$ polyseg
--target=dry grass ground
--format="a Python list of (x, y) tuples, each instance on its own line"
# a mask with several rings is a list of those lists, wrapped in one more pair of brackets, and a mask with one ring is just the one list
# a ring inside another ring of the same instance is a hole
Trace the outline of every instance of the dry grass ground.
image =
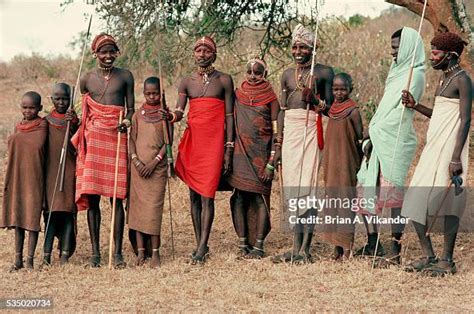
[[(355, 259), (343, 264), (330, 262), (331, 247), (315, 242), (313, 251), (323, 259), (314, 264), (301, 266), (273, 265), (268, 258), (258, 261), (237, 261), (235, 257), (237, 238), (233, 229), (228, 203), (230, 192), (219, 193), (216, 200), (216, 216), (210, 241), (211, 258), (205, 266), (192, 266), (187, 263), (189, 254), (194, 248), (194, 236), (188, 206), (188, 189), (179, 181), (173, 181), (172, 186), (176, 261), (171, 259), (168, 209), (166, 205), (162, 236), (162, 267), (157, 270), (134, 266), (134, 258), (127, 236), (124, 241), (124, 254), (129, 265), (125, 270), (91, 269), (85, 268), (90, 252), (90, 246), (85, 213), (78, 213), (78, 246), (70, 264), (64, 267), (59, 267), (56, 260), (52, 267), (41, 271), (8, 273), (8, 269), (14, 259), (14, 233), (0, 230), (0, 298), (39, 297), (53, 298), (55, 311), (141, 311), (150, 310), (173, 311), (241, 311), (252, 312), (277, 311), (281, 312), (294, 311), (457, 311), (470, 312), (474, 307), (472, 292), (474, 288), (474, 237), (470, 234), (460, 234), (455, 253), (459, 274), (445, 278), (429, 278), (407, 273), (397, 268), (371, 270), (368, 261)], [(2, 117), (0, 125), (1, 187), (3, 187), (4, 165), (6, 150), (6, 138), (20, 114), (16, 106), (23, 92), (30, 89), (38, 90), (46, 96), (54, 79), (26, 80), (11, 77), (0, 79), (0, 104), (2, 108)], [(279, 195), (276, 182), (272, 199), (272, 213), (273, 229), (266, 244), (267, 255), (271, 256), (287, 250), (291, 245), (291, 234), (283, 233), (279, 227)], [(107, 260), (110, 206), (104, 203), (101, 237), (103, 260)], [(406, 243), (409, 247), (406, 258), (412, 259), (421, 255), (414, 233), (406, 236)], [(419, 118), (416, 123), (420, 139), (424, 139), (428, 120)], [(43, 238), (41, 233), (36, 255), (36, 264), (40, 261)], [(436, 234), (434, 238), (438, 253), (442, 245), (442, 238)], [(358, 233), (356, 246), (362, 245), (365, 239), (364, 233)], [(468, 184), (474, 186), (474, 178), (472, 170)], [(388, 244), (388, 235), (383, 235), (382, 242)], [(175, 94), (173, 86), (167, 95)], [(46, 107), (50, 106), (46, 97), (44, 101)], [(137, 96), (141, 89), (137, 82)], [(471, 157), (471, 170), (474, 165)]]

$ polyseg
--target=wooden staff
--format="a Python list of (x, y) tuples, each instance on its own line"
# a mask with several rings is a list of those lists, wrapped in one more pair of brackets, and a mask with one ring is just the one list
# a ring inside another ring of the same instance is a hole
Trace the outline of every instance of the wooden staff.
[[(175, 177), (174, 166), (174, 162), (172, 153), (171, 136), (169, 121), (165, 119), (162, 120), (164, 136), (164, 140), (166, 147), (167, 166), (167, 170), (168, 176), (167, 175), (168, 195), (170, 222), (171, 244), (172, 256), (173, 260), (175, 259), (174, 240), (173, 224), (172, 211), (171, 192), (170, 179)], [(166, 100), (165, 96), (165, 92), (163, 86), (164, 82), (162, 72), (161, 60), (159, 57), (158, 61), (159, 65), (160, 87), (161, 101), (161, 105), (164, 110), (167, 110)]]
[[(405, 110), (405, 106), (403, 106), (400, 118), (397, 134), (396, 143), (393, 152), (391, 164), (388, 178), (392, 178), (393, 170), (394, 159), (397, 151), (401, 129), (403, 119)], [(405, 90), (409, 91), (411, 84), (416, 54), (420, 40), (417, 40), (412, 54), (412, 58), (409, 70), (407, 84)], [(381, 231), (377, 232), (377, 239), (375, 247), (371, 269), (375, 269), (375, 263), (377, 255), (377, 252), (379, 244)], [(421, 30), (425, 14), (427, 4), (428, 0), (424, 0), (424, 4), (420, 22), (418, 30), (418, 34), (421, 38)], [(381, 215), (383, 217), (385, 209), (388, 193), (389, 188), (386, 189), (385, 197)]]
[[(116, 206), (117, 194), (118, 178), (119, 158), (120, 156), (121, 134), (120, 130), (118, 130), (117, 135), (117, 144), (115, 164), (114, 185), (112, 202), (111, 225), (110, 231), (109, 246), (109, 261), (108, 265), (109, 269), (112, 269), (112, 256), (113, 240), (115, 225), (115, 216)], [(122, 123), (123, 111), (120, 111), (119, 118), (119, 125)]]

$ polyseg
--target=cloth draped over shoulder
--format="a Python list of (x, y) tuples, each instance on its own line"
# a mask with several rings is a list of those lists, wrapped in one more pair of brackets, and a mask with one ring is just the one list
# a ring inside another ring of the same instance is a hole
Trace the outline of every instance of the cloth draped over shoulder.
[[(120, 112), (124, 110), (123, 106), (108, 105), (104, 105), (97, 102), (88, 94), (84, 94), (82, 100), (82, 123), (78, 131), (71, 140), (77, 151), (76, 178), (76, 193), (75, 197), (78, 210), (84, 210), (89, 208), (88, 195), (100, 195), (108, 197), (113, 197), (115, 170), (115, 164), (118, 136), (117, 128)], [(120, 133), (121, 139), (121, 143), (119, 151), (117, 198), (122, 199), (126, 198), (127, 192), (127, 173), (128, 167), (127, 144), (127, 133)]]
[(31, 121), (17, 124), (13, 133), (8, 137), (8, 163), (5, 176), (3, 199), (3, 206), (0, 218), (0, 228), (10, 228), (19, 227), (29, 231), (41, 231), (40, 222), (43, 205), (44, 193), (45, 173), (44, 169), (46, 154), (46, 146), (48, 127), (47, 123), (42, 117)]
[[(332, 199), (344, 200), (351, 200), (356, 198), (357, 173), (360, 167), (362, 154), (356, 130), (350, 116), (353, 111), (357, 110), (357, 104), (350, 99), (342, 103), (335, 102), (331, 107), (329, 113), (329, 119), (326, 131), (325, 147), (322, 160), (323, 177), (325, 184), (325, 195)], [(334, 245), (343, 247), (345, 249), (350, 249), (354, 240), (354, 224), (334, 222), (338, 219), (348, 219), (353, 220), (355, 214), (351, 207), (339, 205), (325, 207), (322, 212), (325, 217), (332, 217), (331, 222), (328, 224), (324, 218), (323, 221), (321, 238), (326, 241)]]
[[(55, 188), (63, 142), (65, 136), (67, 123), (64, 114), (60, 114), (54, 110), (45, 118), (48, 123), (48, 141), (47, 150), (46, 173), (46, 210), (61, 211), (75, 213), (77, 210), (75, 202), (76, 152), (72, 144), (68, 144), (66, 160), (64, 183), (64, 191), (59, 191), (59, 186), (57, 186), (53, 204), (52, 199)], [(77, 121), (72, 121), (76, 123), (71, 123), (70, 136), (77, 128)]]
[[(442, 199), (450, 182), (449, 166), (456, 143), (457, 138), (461, 123), (459, 112), (459, 99), (453, 99), (440, 96), (436, 96), (435, 102), (427, 133), (427, 140), (406, 195), (402, 210), (402, 215), (411, 219), (421, 224), (426, 224), (427, 217), (433, 216), (441, 205), (444, 205), (438, 214), (439, 216), (452, 215), (461, 217), (465, 208), (466, 202), (466, 190), (455, 197), (454, 193), (454, 188), (450, 189), (446, 200), (441, 204)], [(469, 136), (463, 147), (461, 154), (461, 160), (463, 172), (460, 177), (463, 179), (463, 186), (467, 181), (467, 177), (469, 161)]]
[[(410, 88), (410, 92), (418, 103), (423, 93), (425, 81), (425, 70), (424, 66), (425, 56), (423, 42), (418, 33), (413, 28), (403, 27), (397, 59), (392, 64), (385, 85), (384, 95), (369, 125), (369, 133), (373, 148), (370, 159), (367, 164), (365, 157), (361, 164), (361, 168), (358, 174), (358, 181), (364, 188), (364, 196), (368, 199), (375, 197), (375, 190), (380, 171), (388, 182), (397, 187), (403, 187), (411, 163), (416, 149), (417, 139), (413, 124), (414, 110), (404, 109), (403, 119), (401, 119), (402, 113), (404, 107), (401, 101), (402, 90), (406, 89), (413, 54), (415, 52), (413, 73)], [(374, 212), (376, 208), (368, 208), (369, 212)], [(414, 52), (417, 40), (418, 44), (416, 51)], [(397, 144), (397, 136), (400, 129), (399, 138)]]
[(177, 176), (183, 181), (193, 190), (202, 196), (209, 198), (214, 198), (218, 187), (222, 171), (224, 155), (225, 106), (224, 100), (212, 97), (193, 98), (189, 102), (189, 107), (187, 126), (178, 148), (178, 152), (175, 169)]
[[(237, 98), (234, 111), (236, 134), (235, 146), (233, 158), (233, 169), (231, 174), (228, 179), (229, 184), (233, 187), (244, 191), (262, 194), (269, 195), (271, 191), (271, 182), (264, 184), (259, 178), (263, 173), (270, 154), (272, 142), (271, 102), (277, 99), (275, 94), (269, 83), (265, 82), (267, 84), (260, 84), (268, 87), (262, 88), (260, 93), (255, 92), (253, 97), (247, 92), (242, 83), (242, 88), (236, 91)], [(254, 102), (255, 99), (264, 99), (266, 101)]]
[[(162, 216), (164, 203), (167, 178), (167, 162), (165, 157), (158, 164), (150, 177), (146, 178), (141, 177), (132, 161), (131, 170), (128, 221), (129, 228), (150, 235), (159, 235), (161, 231)], [(145, 164), (151, 162), (159, 152), (164, 143), (164, 139), (163, 124), (158, 110), (147, 110), (145, 106), (135, 113), (132, 119), (132, 125), (130, 133), (130, 154), (136, 154), (139, 160)]]

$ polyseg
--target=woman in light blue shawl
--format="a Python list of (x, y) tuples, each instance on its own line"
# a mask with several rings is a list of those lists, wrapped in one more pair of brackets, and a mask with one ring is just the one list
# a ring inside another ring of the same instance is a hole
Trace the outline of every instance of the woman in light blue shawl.
[[(364, 199), (369, 200), (377, 197), (376, 188), (379, 182), (383, 181), (389, 186), (402, 189), (416, 149), (417, 137), (413, 125), (414, 110), (403, 110), (402, 97), (402, 90), (406, 89), (413, 53), (415, 54), (413, 73), (410, 87), (410, 91), (418, 103), (422, 95), (425, 82), (425, 71), (424, 67), (425, 57), (423, 42), (416, 30), (404, 26), (401, 32), (401, 38), (398, 31), (392, 37), (392, 49), (396, 50), (396, 45), (399, 44), (398, 53), (394, 58), (387, 78), (383, 97), (369, 125), (369, 133), (370, 139), (364, 142), (363, 147), (370, 141), (372, 146), (372, 151), (369, 158), (365, 157), (358, 175), (358, 182), (364, 189)], [(368, 228), (369, 242), (356, 253), (373, 255), (377, 238), (376, 228), (371, 233)], [(391, 245), (397, 256), (401, 248), (399, 242), (404, 226), (398, 226), (399, 230), (392, 230), (392, 234), (395, 239)], [(386, 207), (390, 206), (390, 196), (384, 188), (379, 192), (377, 204)], [(392, 209), (392, 218), (400, 215), (401, 204)], [(384, 255), (383, 249), (380, 244), (377, 255)], [(365, 209), (373, 214), (377, 211), (375, 207)], [(387, 202), (383, 200), (388, 196)]]

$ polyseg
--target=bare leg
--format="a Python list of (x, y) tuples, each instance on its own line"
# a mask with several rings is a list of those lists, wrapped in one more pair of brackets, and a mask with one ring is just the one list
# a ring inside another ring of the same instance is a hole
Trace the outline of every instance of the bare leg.
[(453, 255), (457, 234), (459, 227), (459, 217), (450, 215), (445, 217), (444, 226), (444, 248), (441, 257), (442, 260), (451, 261), (453, 260)]
[(151, 236), (152, 248), (152, 254), (150, 266), (152, 268), (156, 268), (160, 266), (160, 256), (159, 252), (160, 244), (161, 240), (160, 235), (153, 235)]
[[(315, 224), (309, 223), (308, 223), (303, 226), (303, 232), (304, 230), (303, 237), (301, 247), (299, 251), (298, 252), (299, 255), (304, 255), (302, 256), (310, 257), (311, 256), (310, 251), (313, 235)], [(307, 210), (307, 211), (304, 216), (307, 218), (316, 215), (316, 210), (314, 208)]]
[(203, 205), (203, 209), (201, 215), (201, 230), (200, 241), (197, 249), (196, 256), (200, 257), (204, 257), (204, 256), (208, 251), (208, 242), (214, 217), (214, 199), (211, 198), (201, 197)]
[[(392, 253), (395, 257), (395, 261), (399, 263), (400, 263), (401, 243), (401, 241), (403, 233), (405, 226), (405, 224), (392, 224), (392, 239), (391, 243), (392, 249)], [(401, 208), (392, 208), (391, 213), (391, 217), (394, 218), (401, 217)]]
[(13, 266), (13, 269), (20, 269), (24, 267), (23, 262), (23, 252), (25, 233), (25, 229), (24, 229), (17, 227), (15, 229), (15, 262)]
[(236, 189), (230, 200), (233, 224), (237, 234), (239, 238), (239, 256), (242, 257), (249, 253), (250, 249), (248, 242), (248, 228), (247, 224), (246, 213), (248, 209), (248, 202), (246, 202), (244, 192)]
[(26, 262), (26, 267), (29, 269), (33, 269), (33, 261), (37, 244), (38, 240), (39, 232), (35, 231), (29, 231), (28, 234), (28, 254)]
[(265, 195), (261, 195), (257, 194), (256, 196), (256, 202), (258, 206), (257, 221), (257, 234), (256, 236), (257, 240), (262, 240), (260, 249), (263, 249), (263, 242), (269, 233), (270, 231), (270, 223), (269, 208), (266, 207), (270, 205), (269, 202), (269, 196), (264, 202)]
[(143, 233), (139, 232), (140, 231), (135, 231), (136, 237), (137, 247), (138, 253), (136, 265), (139, 266), (143, 265), (145, 262), (145, 248), (144, 237)]
[(73, 214), (69, 213), (61, 213), (62, 217), (63, 225), (63, 232), (61, 236), (61, 255), (60, 264), (63, 265), (67, 263), (69, 259), (71, 249), (74, 236), (74, 218)]
[(87, 213), (89, 232), (91, 241), (92, 249), (92, 253), (90, 265), (93, 267), (100, 267), (100, 232), (101, 216), (99, 204), (100, 202), (100, 195), (89, 195), (89, 208)]
[(434, 257), (435, 255), (430, 237), (426, 235), (427, 230), (427, 226), (413, 221), (413, 224), (418, 237), (420, 242), (422, 251), (424, 256), (429, 257)]
[(193, 224), (197, 245), (199, 245), (200, 241), (201, 231), (201, 215), (202, 209), (201, 196), (197, 193), (191, 189), (190, 190), (190, 197), (191, 209), (191, 213)]
[[(43, 265), (50, 265), (51, 263), (51, 254), (53, 246), (54, 240), (54, 236), (56, 232), (56, 214), (58, 213), (51, 213), (51, 216), (47, 231), (45, 235), (43, 251)], [(46, 214), (46, 220), (48, 216)]]
[[(123, 207), (123, 202), (121, 199), (117, 199), (116, 202), (115, 214), (114, 229), (114, 248), (115, 246), (114, 255), (114, 267), (122, 267), (127, 266), (123, 259), (122, 253), (122, 249), (123, 237), (124, 229), (125, 215)], [(112, 197), (110, 200), (112, 206)]]

